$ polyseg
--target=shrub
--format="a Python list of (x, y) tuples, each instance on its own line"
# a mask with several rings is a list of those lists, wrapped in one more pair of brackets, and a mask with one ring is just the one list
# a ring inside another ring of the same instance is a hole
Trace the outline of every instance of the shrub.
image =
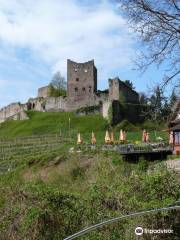
[(120, 123), (115, 126), (115, 130), (118, 131), (120, 131), (122, 129), (128, 131), (138, 131), (139, 129), (139, 128), (127, 120), (126, 119), (120, 122)]
[(147, 160), (146, 160), (142, 157), (140, 157), (138, 165), (138, 170), (142, 171), (146, 171), (148, 167), (148, 163)]

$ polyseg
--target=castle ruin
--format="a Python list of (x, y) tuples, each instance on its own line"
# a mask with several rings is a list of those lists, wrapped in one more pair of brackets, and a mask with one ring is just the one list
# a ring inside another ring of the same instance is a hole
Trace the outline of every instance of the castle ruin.
[[(133, 121), (137, 120), (138, 116), (138, 110), (137, 106), (139, 102), (139, 96), (137, 92), (133, 90), (117, 77), (113, 79), (109, 79), (109, 88), (103, 91), (97, 90), (97, 70), (94, 64), (94, 60), (89, 61), (84, 63), (77, 63), (68, 59), (67, 62), (67, 96), (53, 97), (50, 96), (50, 86), (46, 86), (38, 89), (38, 94), (36, 98), (30, 98), (26, 104), (14, 103), (9, 105), (5, 107), (0, 110), (0, 122), (4, 122), (8, 119), (21, 120), (27, 119), (26, 111), (29, 110), (41, 111), (62, 112), (66, 111), (67, 112), (74, 111), (79, 114), (86, 114), (98, 112), (102, 114), (104, 118), (108, 118), (110, 110), (111, 108), (112, 117), (112, 121), (114, 124), (118, 123), (122, 119), (126, 118)], [(126, 110), (123, 110), (122, 106), (126, 106)]]

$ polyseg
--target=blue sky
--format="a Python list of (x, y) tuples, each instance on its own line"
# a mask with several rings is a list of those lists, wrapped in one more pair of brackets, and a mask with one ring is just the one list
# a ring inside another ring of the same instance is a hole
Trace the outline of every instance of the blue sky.
[(0, 107), (8, 104), (12, 102), (25, 102), (30, 97), (35, 97), (37, 94), (37, 88), (48, 84), (56, 71), (60, 71), (66, 77), (66, 60), (69, 58), (75, 61), (80, 62), (86, 61), (94, 59), (98, 70), (98, 88), (103, 89), (107, 88), (108, 78), (118, 76), (123, 80), (130, 79), (134, 84), (137, 91), (147, 91), (147, 86), (151, 86), (161, 80), (163, 75), (162, 71), (155, 68), (150, 68), (144, 75), (140, 76), (139, 72), (132, 70), (134, 67), (132, 60), (139, 49), (133, 33), (128, 29), (126, 20), (119, 15), (118, 7), (113, 1), (109, 0), (90, 1), (86, 0), (20, 0), (0, 0)]

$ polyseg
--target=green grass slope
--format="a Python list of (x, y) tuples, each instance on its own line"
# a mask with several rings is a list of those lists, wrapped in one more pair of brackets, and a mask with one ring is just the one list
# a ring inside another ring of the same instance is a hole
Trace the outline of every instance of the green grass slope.
[(102, 116), (98, 114), (94, 115), (82, 116), (77, 116), (76, 114), (67, 112), (66, 113), (38, 112), (28, 112), (29, 120), (19, 121), (13, 121), (13, 120), (5, 122), (0, 125), (0, 137), (14, 137), (21, 136), (38, 135), (42, 134), (61, 133), (69, 132), (69, 117), (70, 119), (70, 128), (73, 133), (79, 131), (83, 133), (86, 132), (91, 132), (92, 130), (96, 132), (105, 130), (107, 126), (107, 122)]
[[(69, 136), (69, 126), (71, 136), (75, 139), (78, 131), (82, 132), (83, 140), (90, 142), (91, 134), (92, 130), (96, 133), (97, 141), (100, 143), (104, 142), (104, 138), (105, 132), (109, 127), (108, 121), (103, 118), (100, 114), (81, 116), (76, 115), (75, 113), (65, 112), (43, 112), (29, 111), (27, 113), (30, 119), (22, 121), (14, 121), (14, 120), (3, 122), (5, 123), (0, 124), (0, 138), (8, 138), (26, 136), (36, 135), (51, 134), (61, 134), (65, 136)], [(160, 126), (158, 130), (153, 130), (152, 126), (149, 127), (149, 123), (144, 125), (145, 124), (135, 126), (126, 120), (125, 120), (115, 126), (113, 130), (116, 134), (116, 139), (120, 138), (119, 137), (119, 130), (123, 129), (127, 131), (127, 139), (132, 142), (141, 141), (142, 131), (144, 128), (150, 132), (150, 140), (155, 141), (157, 137), (160, 137), (167, 141), (168, 137), (167, 132), (160, 131)], [(68, 123), (70, 118), (70, 124)], [(153, 129), (157, 129), (156, 127)], [(164, 126), (161, 127), (164, 128)]]

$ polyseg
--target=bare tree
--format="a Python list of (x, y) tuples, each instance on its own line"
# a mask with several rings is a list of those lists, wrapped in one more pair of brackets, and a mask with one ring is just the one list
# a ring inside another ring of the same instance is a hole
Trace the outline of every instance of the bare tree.
[(62, 76), (60, 72), (56, 72), (58, 73), (55, 73), (50, 83), (51, 89), (50, 95), (54, 97), (65, 96), (66, 94), (67, 84), (64, 77)]
[(65, 79), (61, 74), (60, 72), (56, 72), (53, 77), (51, 81), (51, 85), (56, 89), (61, 90), (66, 90), (66, 83)]
[(163, 63), (168, 65), (166, 74), (164, 74), (164, 78), (162, 83), (162, 87), (164, 87), (169, 83), (174, 83), (175, 87), (179, 87), (180, 63), (180, 1), (178, 0), (117, 0), (120, 4), (120, 10), (122, 10), (123, 15), (129, 20), (130, 26), (134, 29), (143, 45), (143, 51), (139, 54), (138, 59), (136, 63), (138, 67), (141, 71), (145, 71), (147, 67), (154, 63), (158, 66)]

